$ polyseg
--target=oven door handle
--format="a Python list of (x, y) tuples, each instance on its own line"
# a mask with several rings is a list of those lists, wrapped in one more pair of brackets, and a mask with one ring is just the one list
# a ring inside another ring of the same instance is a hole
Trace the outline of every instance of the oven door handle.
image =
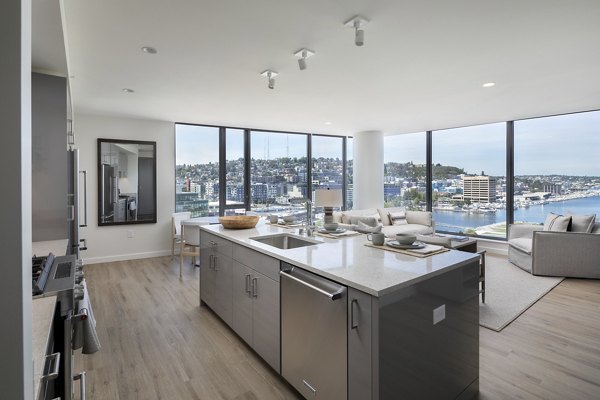
[(78, 374), (73, 376), (73, 380), (76, 381), (76, 380), (80, 380), (80, 400), (85, 400), (86, 398), (86, 371), (82, 371)]
[[(44, 375), (40, 378), (45, 381), (53, 380), (57, 378), (59, 374), (60, 364), (60, 351), (49, 355), (45, 357), (45, 366), (44, 370), (49, 372)], [(53, 361), (52, 369), (50, 371), (50, 365)]]

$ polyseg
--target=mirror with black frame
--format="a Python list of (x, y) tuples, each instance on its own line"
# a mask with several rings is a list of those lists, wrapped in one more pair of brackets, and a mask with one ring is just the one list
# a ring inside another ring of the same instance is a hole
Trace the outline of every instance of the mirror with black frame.
[(156, 142), (127, 140), (105, 139), (98, 139), (98, 226), (129, 224), (156, 223)]

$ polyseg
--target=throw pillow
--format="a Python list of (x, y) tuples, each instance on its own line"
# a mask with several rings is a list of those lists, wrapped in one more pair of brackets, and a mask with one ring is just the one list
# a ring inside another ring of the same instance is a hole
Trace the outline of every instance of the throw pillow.
[(550, 212), (545, 221), (543, 228), (544, 231), (566, 232), (568, 227), (571, 222), (571, 216), (566, 216), (558, 215)]
[(392, 225), (392, 223), (390, 219), (390, 213), (405, 212), (405, 207), (390, 207), (388, 208), (378, 209), (379, 218), (384, 226), (388, 226)]
[(404, 225), (408, 224), (407, 220), (406, 219), (406, 214), (403, 210), (402, 212), (390, 212), (389, 214), (389, 218), (392, 225)]
[(424, 211), (406, 211), (406, 219), (409, 224), (417, 224), (432, 227), (432, 213)]
[(591, 233), (595, 223), (596, 215), (595, 214), (591, 215), (566, 215), (571, 217), (571, 222), (570, 231), (575, 232), (587, 233)]

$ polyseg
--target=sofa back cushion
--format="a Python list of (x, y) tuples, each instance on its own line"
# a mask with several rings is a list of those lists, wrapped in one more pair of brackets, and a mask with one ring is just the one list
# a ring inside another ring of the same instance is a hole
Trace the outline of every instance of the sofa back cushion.
[(417, 224), (426, 226), (431, 227), (432, 225), (432, 213), (425, 211), (406, 211), (406, 219), (409, 224)]
[(363, 209), (361, 210), (350, 210), (342, 212), (342, 223), (347, 224), (356, 224), (356, 218), (353, 223), (351, 220), (352, 217), (373, 217), (378, 219), (379, 215), (377, 212), (377, 209)]
[(571, 216), (566, 216), (558, 215), (553, 213), (549, 213), (545, 221), (543, 228), (544, 231), (566, 232), (571, 222)]
[(594, 214), (592, 215), (566, 215), (571, 217), (570, 231), (575, 232), (587, 233), (591, 233), (595, 223), (596, 215)]

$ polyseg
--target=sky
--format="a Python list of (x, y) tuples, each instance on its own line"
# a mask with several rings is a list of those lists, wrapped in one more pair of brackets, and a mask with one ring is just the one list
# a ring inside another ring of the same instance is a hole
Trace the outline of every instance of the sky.
[[(515, 121), (515, 175), (547, 175), (554, 174), (600, 176), (600, 111)], [(505, 155), (506, 143), (504, 122), (470, 127), (434, 131), (432, 136), (433, 148), (433, 162), (463, 168), (468, 173), (478, 174), (484, 171), (487, 175), (505, 176)], [(177, 125), (176, 155), (177, 164), (194, 164), (218, 161), (218, 128), (187, 125)], [(306, 152), (306, 135), (257, 132), (252, 133), (252, 158), (302, 157)], [(384, 162), (404, 162), (425, 163), (425, 132), (384, 137)], [(313, 157), (341, 157), (341, 138), (313, 136)], [(236, 159), (243, 156), (243, 130), (227, 129), (227, 159)], [(349, 156), (352, 151), (349, 145)]]
[[(547, 175), (556, 174), (563, 175), (600, 176), (600, 111), (516, 121), (514, 125), (515, 135), (515, 175)], [(450, 165), (464, 168), (467, 173), (480, 173), (484, 171), (487, 175), (505, 176), (505, 123), (498, 123), (462, 128), (434, 131), (432, 135), (432, 155), (434, 164)], [(425, 163), (425, 133), (385, 136), (384, 161)]]
[[(176, 161), (177, 165), (218, 162), (219, 156), (218, 150), (219, 142), (218, 128), (177, 124), (176, 129)], [(283, 157), (301, 157), (306, 155), (307, 147), (307, 136), (299, 134), (284, 134), (273, 132), (251, 132), (251, 157), (256, 158), (268, 158), (273, 159)], [(342, 158), (342, 137), (313, 136), (312, 154), (314, 158), (325, 157), (337, 157)], [(227, 159), (237, 159), (243, 157), (243, 130), (237, 129), (227, 129)]]

